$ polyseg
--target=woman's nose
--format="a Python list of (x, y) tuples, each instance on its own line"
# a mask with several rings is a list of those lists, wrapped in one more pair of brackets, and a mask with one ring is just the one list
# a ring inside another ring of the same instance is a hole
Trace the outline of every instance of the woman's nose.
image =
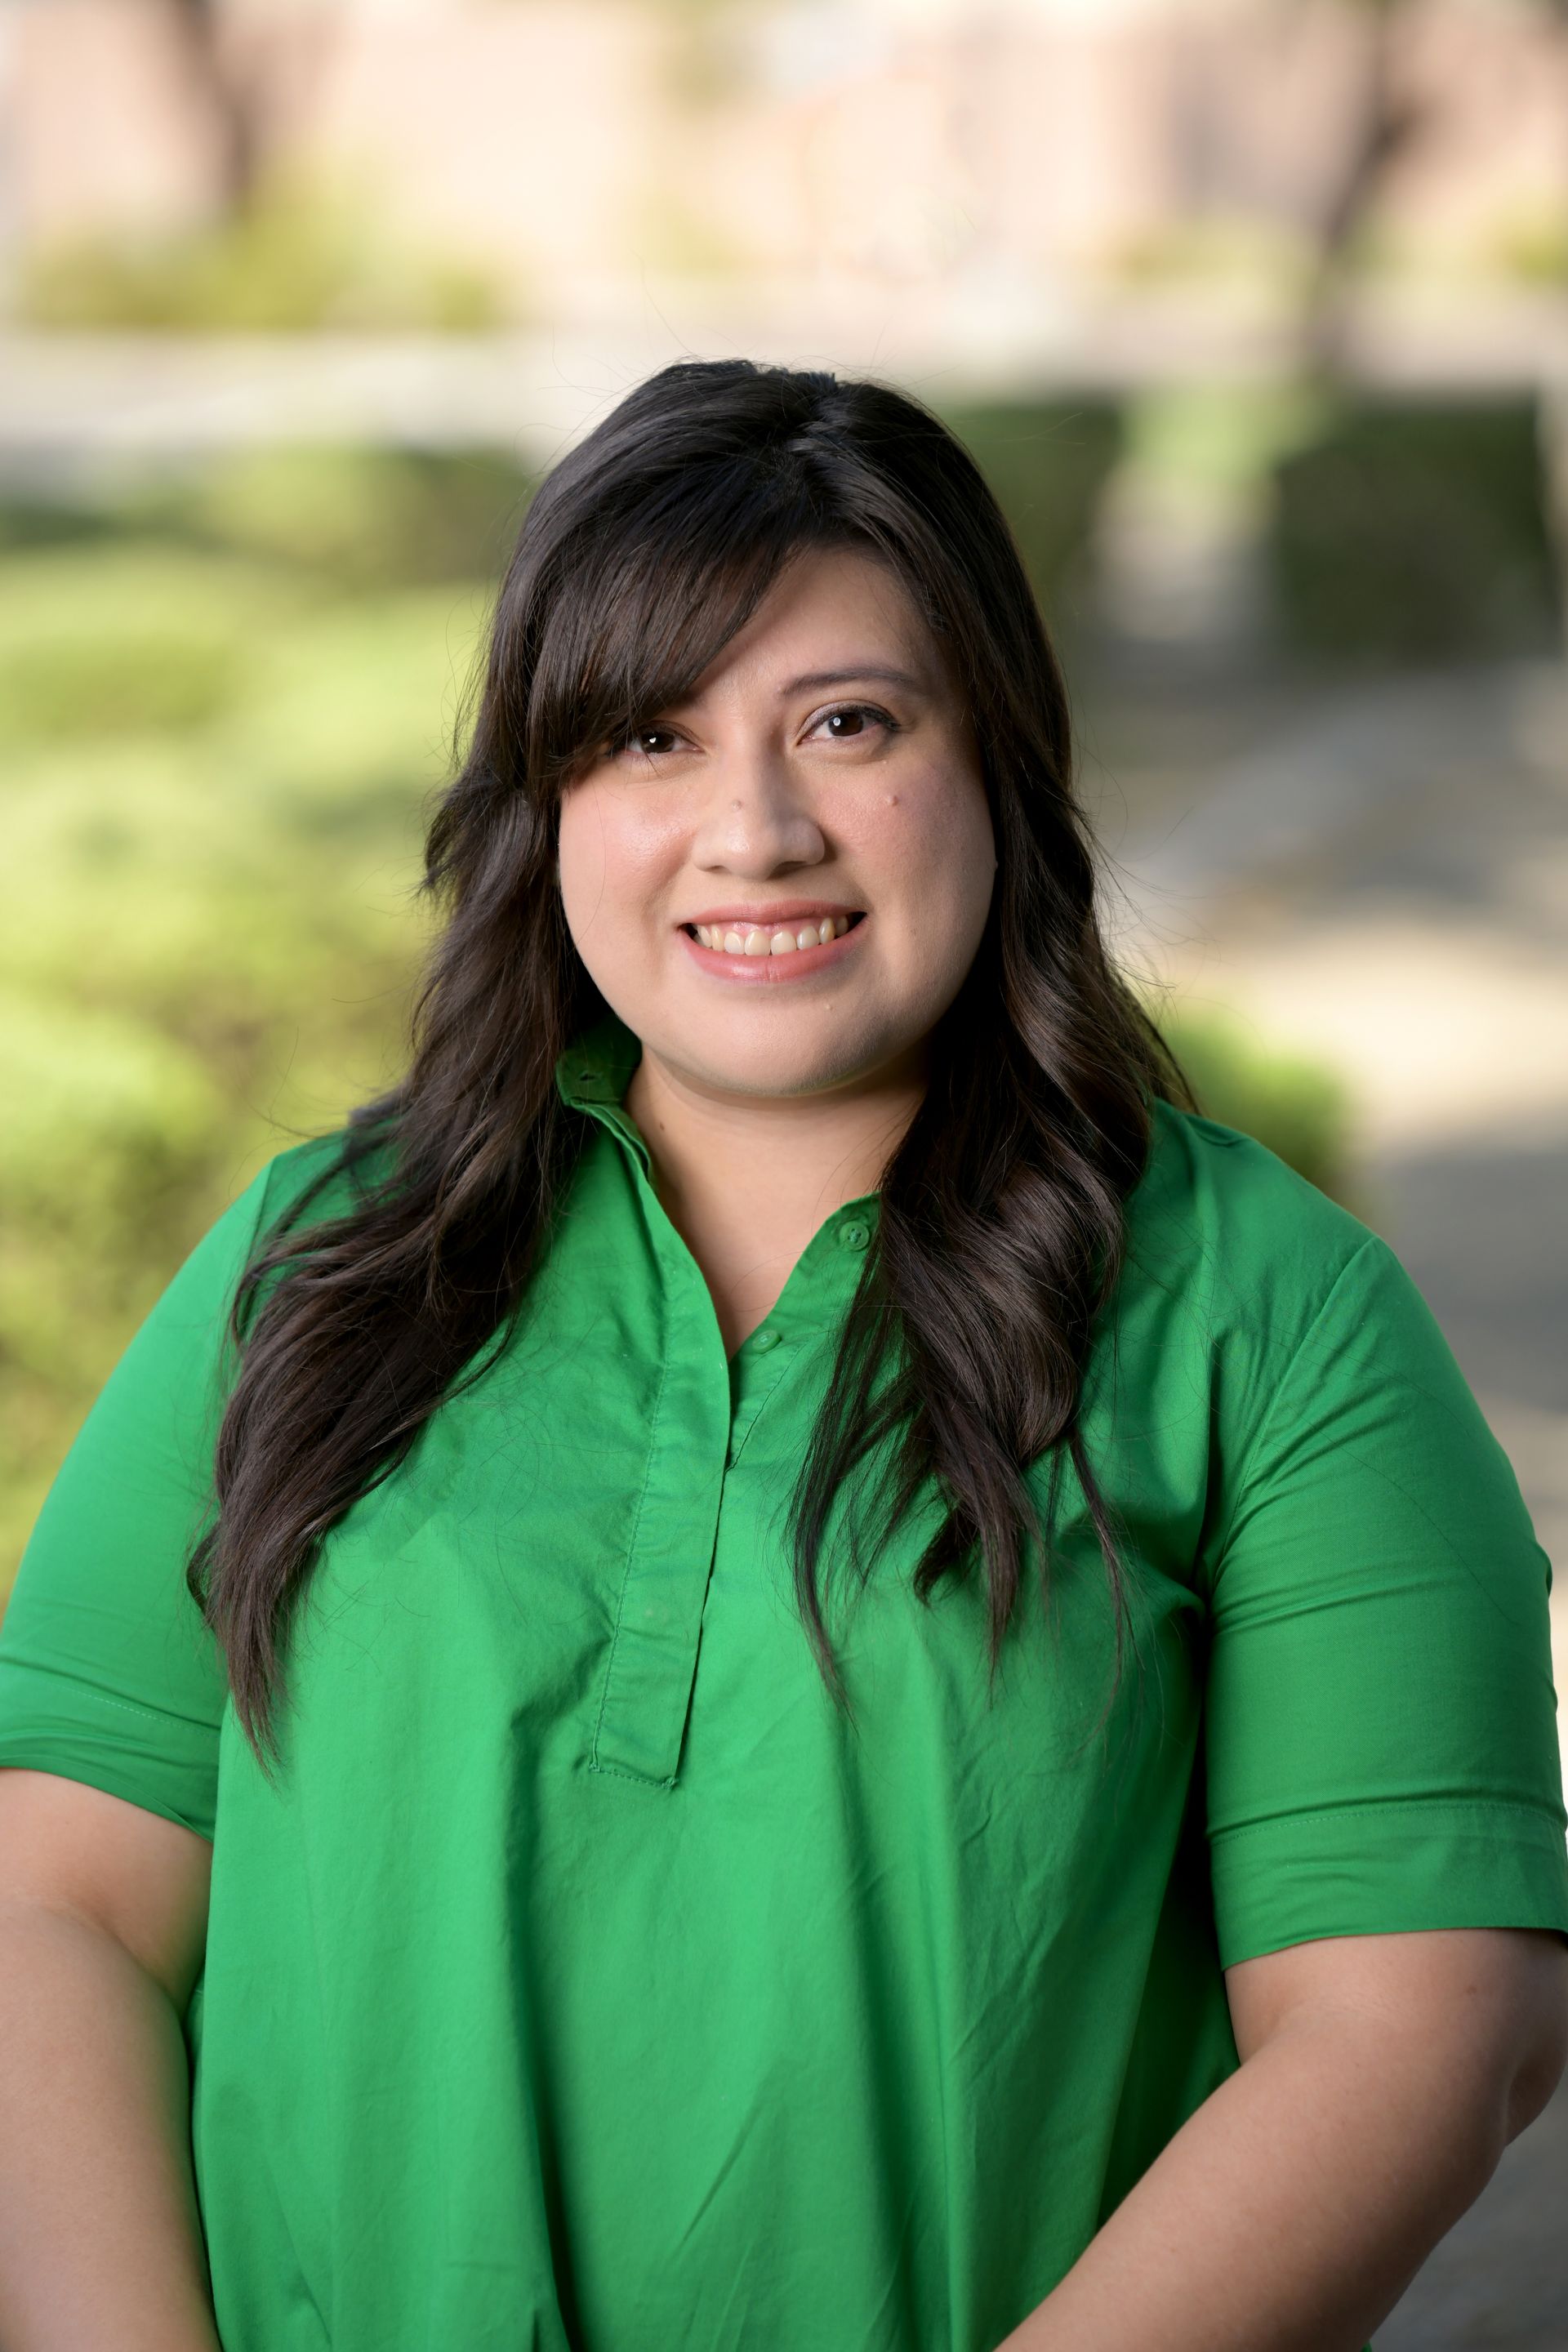
[(790, 774), (787, 763), (775, 754), (758, 751), (716, 762), (711, 793), (692, 849), (697, 863), (752, 876), (764, 876), (789, 866), (816, 864), (826, 855), (826, 844), (822, 830)]

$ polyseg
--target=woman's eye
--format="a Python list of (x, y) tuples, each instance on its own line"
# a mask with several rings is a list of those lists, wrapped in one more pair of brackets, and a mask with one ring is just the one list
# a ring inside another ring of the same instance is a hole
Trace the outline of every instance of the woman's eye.
[(645, 757), (658, 757), (676, 740), (673, 730), (657, 727), (647, 727), (631, 730), (610, 747), (613, 757), (626, 752)]
[(876, 706), (867, 705), (841, 706), (824, 715), (818, 725), (826, 729), (829, 740), (860, 740), (879, 727), (885, 732), (895, 732), (896, 723), (889, 714)]

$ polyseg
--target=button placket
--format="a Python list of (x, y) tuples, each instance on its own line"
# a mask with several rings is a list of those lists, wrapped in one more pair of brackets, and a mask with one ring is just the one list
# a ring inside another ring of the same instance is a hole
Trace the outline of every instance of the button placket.
[(671, 1229), (658, 1237), (665, 1278), (664, 1366), (594, 1737), (590, 1768), (668, 1789), (675, 1784), (695, 1674), (703, 1610), (712, 1565), (730, 1439), (731, 1390), (710, 1297), (699, 1269)]
[[(574, 1072), (579, 1107), (617, 1139), (633, 1164), (664, 1277), (663, 1371), (653, 1412), (644, 1478), (633, 1524), (589, 1759), (590, 1769), (666, 1790), (675, 1786), (694, 1684), (703, 1617), (718, 1540), (726, 1478), (796, 1351), (784, 1341), (800, 1337), (770, 1319), (745, 1343), (733, 1366), (726, 1360), (705, 1277), (658, 1199), (647, 1142), (621, 1107), (626, 1074), (588, 1062)], [(868, 1214), (864, 1211), (826, 1223), (792, 1273), (778, 1303), (811, 1311), (841, 1286), (839, 1251), (859, 1253), (870, 1243)]]
[[(731, 1382), (733, 1399), (726, 1466), (732, 1469), (762, 1412), (781, 1382), (794, 1350), (784, 1343), (785, 1334), (770, 1324), (750, 1336), (732, 1367)], [(759, 1365), (757, 1356), (766, 1358), (765, 1365)], [(748, 1359), (747, 1350), (757, 1351)]]

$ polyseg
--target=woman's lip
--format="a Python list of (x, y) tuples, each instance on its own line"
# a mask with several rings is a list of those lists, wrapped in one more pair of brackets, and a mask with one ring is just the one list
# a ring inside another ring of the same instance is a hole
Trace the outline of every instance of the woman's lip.
[(739, 955), (704, 947), (683, 927), (678, 931), (681, 942), (700, 971), (742, 983), (777, 984), (798, 977), (802, 979), (830, 966), (852, 950), (869, 919), (864, 916), (848, 930), (816, 947), (779, 954)]
[(700, 912), (684, 919), (690, 926), (772, 929), (795, 922), (860, 916), (865, 910), (839, 902), (803, 900), (781, 902), (771, 907), (752, 908), (731, 905)]

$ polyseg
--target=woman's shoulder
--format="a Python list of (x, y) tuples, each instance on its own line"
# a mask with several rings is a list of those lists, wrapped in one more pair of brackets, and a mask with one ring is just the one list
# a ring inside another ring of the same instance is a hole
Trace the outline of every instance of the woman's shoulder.
[(1167, 1291), (1176, 1288), (1201, 1294), (1214, 1315), (1227, 1320), (1227, 1310), (1266, 1325), (1280, 1339), (1310, 1323), (1353, 1262), (1392, 1252), (1367, 1223), (1256, 1137), (1158, 1097), (1152, 1104), (1149, 1153), (1144, 1173), (1127, 1202), (1128, 1268)]
[(292, 1144), (263, 1160), (203, 1227), (167, 1283), (143, 1326), (144, 1343), (160, 1334), (178, 1336), (182, 1343), (223, 1323), (241, 1273), (271, 1238), (284, 1231), (343, 1213), (355, 1196), (355, 1181), (344, 1161), (345, 1129)]
[(313, 1224), (348, 1214), (388, 1172), (393, 1158), (390, 1143), (348, 1122), (329, 1131), (284, 1148), (263, 1161), (245, 1197), (252, 1204), (257, 1236), (288, 1226)]
[(1229, 1526), (1241, 1507), (1243, 1465), (1252, 1503), (1276, 1482), (1289, 1488), (1300, 1446), (1318, 1459), (1355, 1452), (1363, 1480), (1401, 1477), (1401, 1452), (1428, 1459), (1450, 1445), (1478, 1491), (1497, 1488), (1503, 1517), (1518, 1507), (1508, 1501), (1506, 1467), (1430, 1306), (1388, 1240), (1259, 1140), (1225, 1124), (1162, 1101), (1154, 1107), (1149, 1162), (1129, 1202), (1123, 1272), (1111, 1318), (1117, 1344), (1105, 1351), (1112, 1374), (1127, 1369), (1133, 1391), (1154, 1400), (1148, 1425), (1169, 1442), (1183, 1429), (1202, 1443), (1215, 1527)]

